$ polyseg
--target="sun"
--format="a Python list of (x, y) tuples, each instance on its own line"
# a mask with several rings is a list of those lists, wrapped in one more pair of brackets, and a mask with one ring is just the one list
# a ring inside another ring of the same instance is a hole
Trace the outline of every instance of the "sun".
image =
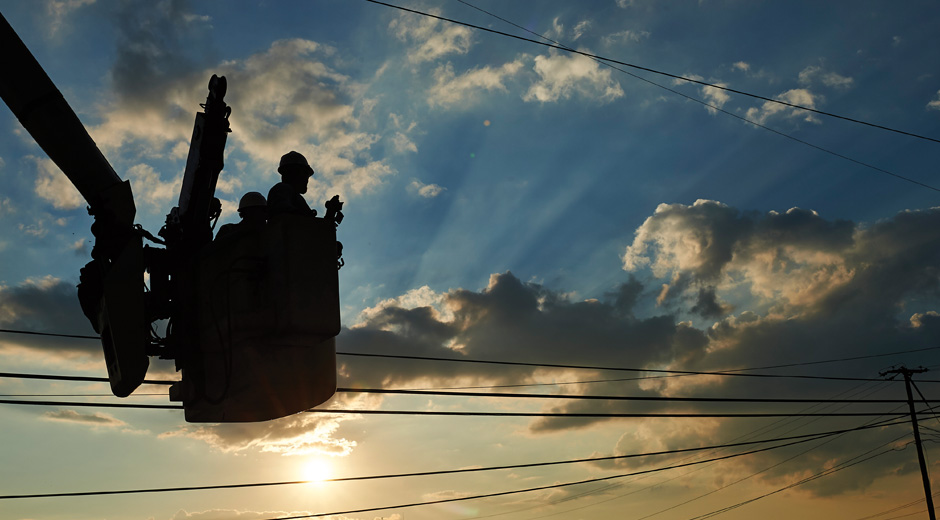
[(302, 468), (303, 476), (304, 480), (311, 482), (322, 482), (331, 478), (332, 476), (332, 465), (327, 461), (322, 459), (316, 458), (307, 461)]

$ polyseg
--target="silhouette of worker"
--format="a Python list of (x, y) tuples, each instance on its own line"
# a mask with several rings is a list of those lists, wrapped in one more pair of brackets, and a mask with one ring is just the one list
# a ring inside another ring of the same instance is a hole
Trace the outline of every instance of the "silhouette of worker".
[(282, 181), (274, 185), (270, 190), (268, 196), (268, 212), (271, 217), (284, 213), (297, 214), (316, 216), (316, 210), (311, 209), (302, 195), (306, 192), (309, 178), (315, 173), (303, 155), (295, 151), (291, 151), (281, 157), (278, 170), (282, 177)]
[(263, 195), (258, 192), (247, 192), (240, 200), (238, 208), (238, 213), (242, 220), (238, 223), (222, 225), (216, 235), (216, 240), (221, 238), (250, 230), (261, 229), (266, 223), (268, 215), (267, 203)]

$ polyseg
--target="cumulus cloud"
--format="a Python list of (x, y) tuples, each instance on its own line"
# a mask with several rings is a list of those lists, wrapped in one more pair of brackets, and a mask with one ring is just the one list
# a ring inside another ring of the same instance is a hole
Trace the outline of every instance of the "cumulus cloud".
[(847, 253), (854, 243), (856, 230), (849, 221), (828, 222), (812, 211), (793, 208), (784, 213), (770, 212), (765, 215), (743, 213), (732, 207), (714, 201), (700, 200), (689, 206), (678, 204), (661, 204), (636, 232), (633, 244), (626, 249), (623, 259), (625, 270), (632, 271), (648, 265), (656, 276), (671, 279), (672, 283), (689, 282), (701, 287), (717, 284), (722, 287), (747, 282), (750, 292), (769, 301), (804, 308), (811, 307), (831, 291), (851, 281), (858, 267), (848, 260)]
[(144, 204), (139, 204), (148, 209), (153, 214), (166, 214), (170, 207), (176, 203), (175, 199), (179, 192), (182, 181), (182, 174), (177, 174), (175, 179), (168, 181), (162, 180), (160, 175), (151, 166), (142, 163), (133, 166), (127, 170), (126, 178), (130, 181), (134, 192), (146, 196), (138, 197), (136, 199)]
[(433, 74), (435, 84), (428, 90), (428, 104), (432, 106), (443, 106), (450, 107), (457, 104), (467, 104), (477, 99), (478, 92), (485, 91), (506, 91), (505, 81), (514, 76), (522, 69), (523, 65), (522, 61), (516, 60), (495, 68), (489, 66), (472, 69), (458, 76), (454, 72), (452, 64), (448, 63), (437, 68)]
[(748, 72), (750, 70), (751, 66), (746, 62), (742, 61), (738, 61), (733, 64), (733, 68), (744, 72)]
[[(193, 127), (193, 114), (207, 94), (207, 80), (213, 73), (228, 78), (226, 101), (233, 109), (227, 152), (240, 151), (250, 158), (249, 164), (239, 167), (217, 187), (222, 191), (239, 189), (242, 176), (251, 175), (257, 179), (259, 170), (274, 180), (277, 162), (284, 152), (296, 149), (305, 155), (316, 171), (307, 196), (313, 200), (338, 194), (345, 200), (375, 186), (395, 172), (384, 159), (374, 160), (369, 151), (383, 136), (361, 130), (363, 118), (370, 118), (375, 101), (362, 96), (365, 88), (337, 70), (336, 65), (344, 61), (332, 47), (304, 39), (275, 40), (269, 48), (255, 54), (219, 63), (210, 63), (207, 58), (192, 58), (191, 48), (211, 48), (206, 29), (208, 17), (192, 13), (184, 1), (146, 3), (142, 6), (123, 4), (116, 14), (118, 34), (116, 58), (109, 76), (114, 95), (97, 109), (100, 123), (88, 130), (105, 153), (121, 162), (138, 165), (155, 158), (185, 159)], [(135, 166), (138, 181), (156, 187), (163, 198), (171, 180)], [(408, 143), (395, 136), (392, 142), (408, 150)], [(211, 51), (198, 56), (212, 56)]]
[(35, 163), (37, 170), (37, 178), (35, 182), (35, 193), (41, 198), (51, 203), (55, 209), (72, 210), (82, 207), (85, 201), (79, 192), (60, 169), (50, 159), (31, 156), (26, 157)]
[[(820, 123), (819, 119), (811, 112), (769, 101), (765, 101), (760, 108), (752, 107), (747, 110), (746, 117), (751, 120), (763, 124), (773, 117), (780, 116), (790, 119), (801, 118), (807, 122)], [(816, 109), (816, 101), (821, 97), (805, 88), (786, 90), (775, 98), (790, 104)]]
[[(601, 300), (575, 301), (563, 292), (550, 290), (537, 284), (523, 282), (510, 273), (492, 275), (486, 288), (480, 291), (457, 289), (441, 293), (422, 288), (364, 311), (359, 323), (338, 337), (338, 348), (357, 352), (376, 353), (390, 352), (437, 357), (521, 360), (539, 360), (550, 363), (589, 363), (613, 366), (638, 366), (657, 365), (701, 356), (706, 342), (704, 333), (679, 324), (670, 316), (657, 316), (641, 319), (632, 314), (640, 289), (638, 282), (631, 280), (614, 289)], [(440, 384), (492, 384), (527, 382), (560, 375), (560, 371), (526, 367), (484, 366), (452, 364), (349, 363), (343, 360), (341, 375), (360, 384), (426, 386)], [(533, 422), (532, 432), (550, 432), (586, 426), (596, 421), (590, 418), (556, 418)]]
[[(623, 250), (624, 269), (654, 278), (648, 284), (632, 278), (598, 298), (578, 302), (564, 292), (521, 281), (510, 273), (492, 275), (486, 288), (476, 291), (461, 289), (439, 292), (423, 287), (365, 310), (358, 323), (338, 336), (340, 349), (368, 353), (392, 353), (439, 357), (539, 361), (548, 363), (693, 370), (724, 370), (789, 363), (798, 360), (845, 357), (935, 346), (940, 338), (940, 225), (940, 209), (904, 212), (872, 224), (826, 219), (812, 210), (745, 211), (714, 201), (701, 200), (691, 205), (662, 204), (636, 231), (633, 243)], [(395, 387), (518, 384), (550, 380), (601, 379), (603, 375), (544, 368), (453, 364), (373, 363), (340, 359), (341, 384)], [(831, 388), (783, 380), (696, 376), (601, 382), (591, 385), (590, 393), (648, 396), (712, 395), (717, 396), (770, 395), (817, 397)], [(739, 436), (747, 421), (715, 418), (697, 421), (650, 419), (623, 420), (624, 432), (613, 453), (634, 453), (721, 443)], [(792, 481), (823, 465), (853, 456), (856, 444), (841, 442), (818, 448), (808, 457), (779, 466), (788, 455), (773, 451), (728, 463), (721, 476), (704, 478), (704, 486), (716, 486), (760, 471), (758, 478), (769, 484)], [(544, 404), (543, 411), (566, 413), (665, 412), (728, 412), (727, 406), (713, 403), (676, 403), (597, 401), (557, 401)], [(863, 477), (847, 474), (808, 486), (809, 492), (822, 496), (864, 489), (879, 475), (913, 470), (886, 459)], [(585, 427), (608, 419), (557, 417), (532, 420), (527, 433), (540, 436)], [(656, 278), (666, 281), (668, 313), (638, 316), (638, 303), (655, 295)], [(852, 363), (852, 373), (874, 376), (887, 361), (880, 359)], [(635, 468), (664, 464), (664, 458), (630, 459), (605, 466)], [(898, 433), (888, 429), (866, 432), (866, 445), (886, 442)], [(937, 362), (935, 353), (918, 353), (917, 363)], [(683, 319), (683, 314), (706, 318), (702, 326)], [(577, 394), (588, 390), (562, 386), (558, 391)]]
[[(401, 40), (409, 43), (413, 46), (408, 52), (408, 60), (414, 63), (432, 61), (450, 54), (466, 54), (470, 49), (472, 42), (471, 37), (472, 33), (469, 28), (452, 24), (445, 25), (439, 20), (427, 17), (417, 17), (406, 15), (401, 15), (388, 24), (390, 31)], [(431, 9), (430, 14), (441, 15), (440, 9)]]
[(409, 190), (424, 198), (434, 198), (438, 196), (447, 189), (436, 184), (425, 184), (415, 179), (409, 186)]
[[(724, 88), (728, 88), (728, 84), (713, 80), (708, 82), (716, 86), (700, 85), (700, 94), (710, 106), (706, 106), (706, 110), (712, 114), (717, 113), (717, 109), (721, 109), (731, 99), (730, 96)], [(693, 74), (688, 74), (684, 77), (698, 81), (704, 81), (704, 77)], [(672, 84), (677, 85), (692, 83), (681, 79), (674, 79)]]
[[(117, 97), (113, 104), (103, 107), (101, 114), (103, 122), (89, 131), (103, 148), (118, 153), (139, 152), (131, 161), (142, 157), (165, 155), (182, 158), (192, 131), (192, 117), (199, 101), (205, 98), (207, 78), (213, 73), (226, 76), (229, 86), (225, 101), (233, 107), (232, 128), (228, 146), (244, 151), (261, 170), (268, 169), (272, 178), (279, 158), (287, 150), (301, 150), (317, 172), (310, 186), (310, 197), (338, 193), (344, 198), (356, 195), (376, 185), (395, 171), (383, 160), (374, 160), (368, 152), (381, 136), (360, 130), (359, 110), (368, 113), (368, 103), (359, 96), (362, 87), (327, 64), (336, 58), (334, 49), (309, 40), (297, 39), (276, 41), (265, 51), (237, 60), (228, 61), (214, 66), (189, 64), (174, 51), (188, 38), (185, 28), (199, 22), (181, 22), (178, 28), (161, 35), (159, 54), (144, 52), (152, 46), (145, 37), (126, 43), (132, 48), (142, 48), (143, 55), (135, 57), (144, 63), (131, 67), (131, 57), (116, 62), (112, 75)], [(168, 182), (142, 169), (134, 173), (144, 182), (164, 190)], [(186, 12), (176, 12), (159, 17), (159, 12), (152, 16), (163, 21), (181, 19)], [(135, 74), (158, 77), (143, 87)]]
[(540, 79), (531, 85), (523, 97), (524, 101), (553, 102), (577, 96), (605, 103), (623, 96), (624, 92), (617, 81), (613, 79), (609, 69), (600, 67), (598, 63), (582, 55), (555, 54), (547, 56), (541, 55), (536, 57), (534, 68)]
[(938, 90), (937, 95), (937, 99), (931, 100), (933, 101), (928, 102), (927, 107), (927, 109), (938, 110), (940, 110), (940, 90)]
[(830, 87), (840, 89), (848, 89), (854, 86), (854, 78), (843, 76), (837, 73), (829, 71), (825, 71), (821, 66), (809, 66), (800, 72), (798, 78), (801, 84), (809, 86), (818, 80), (824, 85)]

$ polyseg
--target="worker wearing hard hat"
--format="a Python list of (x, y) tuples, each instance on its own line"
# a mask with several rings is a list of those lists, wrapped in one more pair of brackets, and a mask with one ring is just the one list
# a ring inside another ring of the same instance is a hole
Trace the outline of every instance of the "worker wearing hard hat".
[(216, 239), (250, 230), (263, 228), (266, 223), (268, 215), (267, 203), (264, 196), (258, 192), (247, 192), (240, 200), (238, 208), (238, 213), (241, 218), (239, 223), (222, 225), (216, 235)]
[(302, 195), (306, 193), (309, 178), (315, 173), (303, 155), (295, 151), (291, 151), (281, 157), (278, 170), (283, 180), (275, 185), (270, 189), (268, 196), (268, 211), (270, 216), (285, 213), (300, 214), (316, 216), (316, 210), (311, 209)]

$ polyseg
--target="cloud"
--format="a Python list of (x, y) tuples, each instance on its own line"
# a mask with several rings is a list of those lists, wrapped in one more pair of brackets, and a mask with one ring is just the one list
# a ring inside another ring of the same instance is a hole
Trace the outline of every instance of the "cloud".
[(80, 238), (71, 244), (69, 248), (75, 255), (84, 258), (88, 257), (89, 253), (88, 243), (91, 242), (83, 238)]
[(160, 434), (158, 438), (186, 437), (202, 441), (214, 448), (224, 452), (238, 452), (248, 450), (276, 453), (283, 455), (304, 455), (314, 453), (333, 456), (346, 456), (357, 446), (355, 441), (336, 437), (335, 434), (341, 423), (354, 418), (348, 415), (331, 417), (301, 413), (279, 419), (258, 423), (232, 423), (195, 426), (185, 425), (178, 429)]
[(842, 76), (838, 74), (830, 72), (823, 75), (822, 78), (823, 85), (841, 89), (847, 89), (854, 86), (854, 78)]
[[(940, 342), (940, 208), (904, 212), (872, 224), (826, 219), (812, 210), (744, 211), (716, 201), (700, 200), (693, 204), (663, 204), (635, 231), (633, 243), (624, 249), (624, 268), (651, 279), (647, 284), (632, 277), (597, 298), (580, 301), (565, 292), (521, 281), (511, 273), (493, 274), (483, 290), (454, 289), (441, 293), (424, 286), (365, 310), (355, 326), (342, 332), (337, 340), (340, 350), (368, 353), (626, 367), (695, 370), (724, 370), (885, 352), (932, 347)], [(340, 385), (425, 387), (518, 384), (611, 377), (589, 371), (513, 366), (437, 363), (372, 362), (340, 358)], [(833, 387), (794, 383), (785, 379), (752, 379), (702, 375), (593, 383), (590, 388), (561, 386), (559, 392), (648, 396), (701, 396), (780, 395), (817, 398)], [(624, 419), (625, 432), (613, 453), (631, 453), (722, 443), (760, 425), (739, 419), (714, 418), (703, 420)], [(780, 465), (790, 454), (769, 452), (726, 463), (722, 472), (701, 477), (700, 485), (711, 488), (762, 471), (756, 478), (769, 485), (798, 479), (826, 464), (853, 456), (857, 443), (835, 442), (814, 449), (811, 455)], [(543, 411), (564, 413), (671, 412), (728, 413), (727, 404), (558, 400), (544, 403)], [(885, 458), (863, 476), (843, 474), (807, 486), (807, 492), (820, 496), (864, 490), (877, 476), (913, 471)], [(546, 435), (589, 427), (609, 418), (555, 417), (530, 421), (527, 435)], [(833, 366), (857, 375), (874, 374), (889, 361), (876, 359)], [(655, 296), (657, 279), (663, 279), (668, 290), (658, 316), (642, 303)], [(874, 445), (890, 440), (897, 431), (885, 429), (862, 434), (861, 444)], [(607, 467), (641, 467), (668, 463), (662, 457), (610, 463)], [(917, 363), (937, 363), (937, 354), (921, 352)], [(700, 316), (707, 320), (699, 326), (683, 316)], [(882, 388), (869, 384), (864, 392)]]
[[(671, 316), (656, 316), (642, 319), (632, 315), (640, 284), (632, 280), (613, 289), (603, 300), (573, 301), (564, 292), (550, 290), (537, 284), (524, 283), (510, 273), (492, 275), (486, 288), (478, 292), (462, 289), (439, 293), (423, 288), (363, 311), (359, 323), (338, 337), (338, 349), (351, 351), (457, 358), (524, 360), (537, 360), (549, 363), (589, 363), (611, 366), (636, 366), (657, 365), (700, 356), (706, 342), (705, 333), (680, 324)], [(565, 375), (565, 371), (540, 368), (444, 363), (427, 364), (342, 362), (340, 371), (342, 378), (363, 385), (408, 386), (518, 383)], [(572, 428), (582, 428), (597, 421), (590, 418), (537, 420), (530, 427), (532, 431), (545, 433)]]
[(742, 61), (738, 61), (733, 64), (733, 68), (744, 72), (748, 72), (750, 70), (751, 66), (746, 62)]
[[(466, 27), (450, 24), (442, 26), (441, 21), (433, 18), (425, 17), (418, 18), (408, 15), (401, 15), (389, 23), (389, 30), (401, 40), (414, 45), (408, 52), (408, 60), (415, 64), (434, 60), (450, 54), (466, 54), (470, 49), (472, 42), (470, 29)], [(441, 15), (440, 9), (431, 9), (430, 14)]]
[(800, 83), (807, 86), (811, 85), (818, 79), (823, 85), (834, 88), (841, 89), (848, 89), (854, 86), (854, 78), (843, 76), (837, 73), (824, 71), (821, 66), (808, 66), (800, 72), (798, 78)]
[(603, 37), (603, 43), (607, 46), (624, 43), (637, 43), (650, 37), (651, 33), (648, 31), (641, 31), (626, 30), (608, 35)]
[(37, 178), (35, 184), (35, 193), (41, 198), (51, 203), (54, 208), (62, 210), (72, 210), (82, 207), (85, 202), (81, 195), (71, 182), (50, 159), (31, 156), (26, 157), (37, 165)]
[(123, 427), (128, 424), (108, 414), (97, 412), (89, 414), (85, 414), (72, 410), (60, 410), (53, 412), (45, 412), (42, 417), (49, 420), (82, 424), (97, 427), (106, 427), (110, 428), (117, 427)]
[[(718, 109), (722, 108), (730, 99), (730, 95), (722, 88), (716, 88), (721, 87), (727, 88), (728, 84), (713, 80), (709, 82), (717, 86), (700, 85), (700, 94), (711, 106), (706, 106), (706, 110), (712, 114), (716, 114)], [(688, 74), (684, 77), (698, 81), (704, 81), (704, 77), (694, 74)], [(680, 85), (693, 83), (682, 79), (673, 79), (673, 85)]]
[(587, 20), (582, 20), (574, 27), (573, 32), (573, 40), (577, 40), (587, 32), (591, 27), (592, 23)]
[[(811, 112), (769, 101), (765, 101), (760, 108), (752, 107), (747, 110), (746, 117), (753, 121), (764, 124), (771, 118), (779, 115), (790, 119), (801, 117), (805, 122), (820, 123), (819, 119)], [(815, 105), (820, 96), (811, 92), (810, 90), (801, 88), (788, 90), (775, 97), (779, 100), (794, 105), (815, 109)]]
[(392, 144), (395, 151), (400, 154), (407, 152), (412, 152), (416, 153), (418, 151), (417, 146), (407, 135), (401, 132), (397, 132), (391, 139)]
[[(143, 202), (142, 206), (146, 208), (153, 214), (164, 214), (168, 212), (171, 206), (175, 205), (175, 199), (178, 195), (182, 181), (182, 174), (178, 174), (174, 180), (168, 181), (163, 181), (160, 176), (151, 166), (142, 163), (133, 166), (127, 170), (126, 178), (131, 182), (131, 187), (138, 195), (137, 200)], [(223, 188), (226, 183), (222, 183)]]
[(937, 95), (937, 99), (930, 101), (927, 105), (927, 109), (936, 110), (940, 110), (940, 90), (938, 90)]
[(553, 102), (563, 99), (568, 99), (576, 95), (603, 103), (609, 102), (623, 96), (624, 92), (617, 81), (613, 79), (609, 69), (600, 67), (598, 63), (591, 59), (581, 55), (556, 54), (548, 56), (540, 55), (535, 58), (534, 70), (539, 76), (539, 80), (532, 85), (523, 96), (524, 101)]
[(46, 13), (49, 18), (47, 28), (50, 36), (55, 37), (63, 27), (66, 18), (73, 12), (83, 6), (94, 4), (96, 0), (46, 0)]
[(435, 184), (425, 184), (415, 179), (409, 186), (409, 190), (424, 198), (435, 198), (447, 189)]
[[(310, 511), (246, 511), (230, 509), (215, 509), (197, 512), (188, 512), (184, 510), (180, 510), (168, 520), (260, 520), (272, 518), (278, 518), (286, 516), (304, 516), (312, 514)], [(331, 517), (340, 520), (345, 517)]]
[[(252, 169), (268, 170), (273, 181), (279, 157), (288, 150), (302, 151), (317, 173), (309, 189), (311, 198), (338, 193), (345, 199), (368, 190), (396, 172), (383, 160), (374, 160), (368, 152), (382, 136), (361, 131), (359, 110), (367, 113), (369, 103), (360, 95), (364, 88), (326, 63), (335, 59), (335, 49), (309, 40), (297, 39), (276, 41), (266, 50), (239, 60), (231, 60), (211, 67), (180, 64), (168, 59), (177, 55), (172, 50), (187, 38), (180, 36), (156, 55), (145, 54), (141, 59), (152, 62), (140, 74), (165, 73), (144, 88), (132, 81), (130, 68), (119, 59), (112, 74), (117, 95), (116, 102), (101, 109), (102, 123), (89, 131), (102, 147), (115, 153), (132, 154), (128, 159), (137, 162), (143, 157), (171, 156), (180, 157), (191, 137), (194, 106), (207, 95), (206, 80), (213, 73), (226, 76), (228, 81), (226, 101), (233, 109), (228, 147), (246, 153), (255, 163)], [(140, 169), (134, 173), (144, 182), (163, 190), (169, 184), (150, 172)], [(146, 39), (127, 44), (147, 48)], [(147, 96), (141, 96), (137, 89), (145, 89)], [(183, 14), (178, 13), (170, 19), (179, 19)]]
[[(0, 285), (0, 327), (17, 330), (70, 334), (95, 334), (80, 308), (75, 286), (51, 276), (36, 279), (28, 279), (19, 285), (11, 287)], [(3, 335), (0, 339), (0, 352), (19, 352), (25, 349), (49, 360), (53, 358), (68, 359), (77, 357), (94, 358), (100, 356), (101, 348), (98, 341), (24, 335)]]
[(467, 105), (478, 98), (478, 93), (482, 91), (507, 91), (504, 81), (516, 75), (523, 67), (522, 61), (518, 60), (504, 64), (498, 68), (488, 67), (483, 67), (472, 69), (458, 76), (454, 72), (452, 64), (448, 63), (437, 68), (433, 74), (435, 83), (429, 90), (427, 99), (429, 105), (450, 107), (459, 103)]
[[(703, 86), (701, 90), (702, 94), (706, 101), (715, 107), (721, 108), (730, 100), (730, 96), (725, 90), (710, 86)], [(717, 113), (717, 110), (711, 106), (705, 108), (712, 114)], [(728, 85), (724, 83), (715, 83), (715, 85), (722, 87), (727, 87)]]
[(116, 58), (111, 71), (111, 79), (115, 91), (124, 101), (149, 105), (156, 99), (164, 99), (166, 90), (179, 78), (199, 71), (202, 64), (193, 62), (186, 51), (187, 47), (198, 46), (208, 49), (208, 36), (205, 31), (205, 18), (189, 12), (189, 2), (182, 0), (174, 0), (136, 5), (131, 3), (121, 4), (115, 15), (117, 34)]
[(626, 250), (623, 257), (625, 270), (634, 271), (648, 265), (658, 278), (670, 277), (674, 284), (685, 282), (701, 287), (717, 284), (721, 287), (746, 283), (751, 293), (766, 300), (801, 308), (811, 307), (832, 291), (852, 280), (859, 267), (848, 261), (847, 254), (855, 239), (856, 230), (849, 221), (827, 222), (814, 212), (793, 207), (785, 213), (770, 212), (764, 215), (742, 213), (736, 209), (714, 201), (698, 200), (691, 206), (679, 204), (661, 204), (636, 232), (634, 242)]

